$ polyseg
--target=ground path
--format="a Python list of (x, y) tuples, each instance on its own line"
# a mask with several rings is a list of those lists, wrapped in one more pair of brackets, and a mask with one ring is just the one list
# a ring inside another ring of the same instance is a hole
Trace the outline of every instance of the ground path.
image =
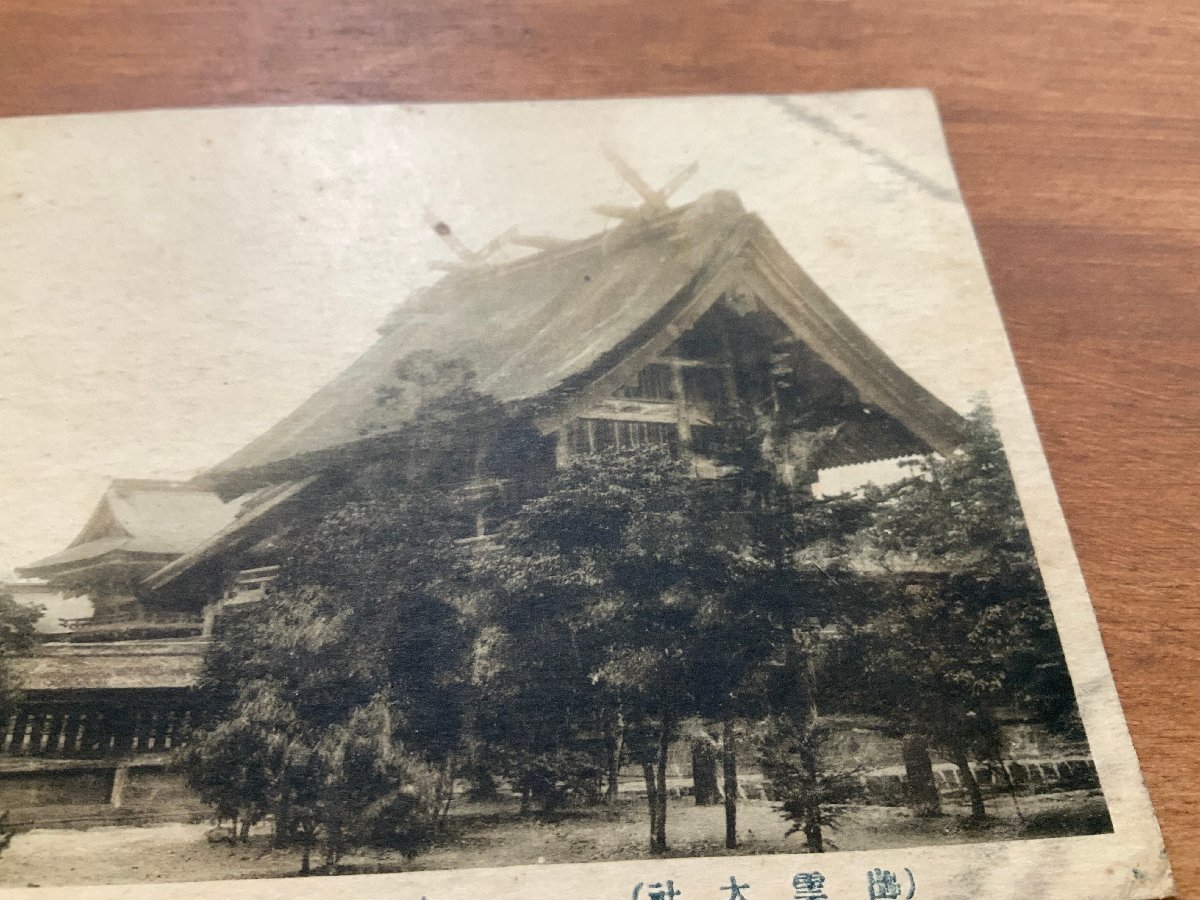
[[(266, 831), (253, 835), (249, 844), (210, 843), (206, 838), (212, 824), (171, 824), (140, 827), (122, 826), (76, 831), (49, 829), (18, 834), (0, 859), (0, 886), (100, 883), (183, 881), (294, 876), (300, 864), (298, 851), (271, 849)], [(367, 851), (346, 857), (350, 871), (371, 872), (647, 858), (645, 813), (642, 804), (630, 800), (613, 810), (587, 809), (548, 820), (521, 819), (507, 809), (463, 808), (454, 838), (409, 860), (397, 852)], [(1022, 829), (1009, 800), (992, 800), (996, 817), (985, 829), (964, 828), (960, 809), (935, 819), (915, 819), (907, 810), (887, 807), (858, 807), (847, 810), (830, 837), (839, 849), (845, 850), (1050, 836), (1098, 830), (1106, 822), (1102, 798), (1081, 792), (1021, 799), (1022, 810), (1030, 823)], [(667, 818), (671, 856), (723, 855), (723, 807), (695, 807), (688, 798), (673, 799)], [(805, 851), (801, 835), (784, 836), (788, 826), (767, 801), (743, 801), (739, 806), (739, 823), (743, 844), (737, 854)]]

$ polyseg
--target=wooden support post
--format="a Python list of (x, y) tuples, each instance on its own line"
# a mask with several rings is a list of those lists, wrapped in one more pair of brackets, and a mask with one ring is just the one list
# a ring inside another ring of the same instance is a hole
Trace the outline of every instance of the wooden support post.
[(223, 605), (223, 599), (219, 599), (209, 604), (204, 607), (202, 631), (202, 637), (207, 638), (212, 637), (216, 619)]
[(75, 707), (70, 710), (65, 717), (61, 750), (64, 756), (74, 755), (78, 750), (80, 725), (82, 713), (79, 708)]
[(57, 755), (62, 737), (67, 712), (60, 707), (51, 707), (50, 714), (44, 747), (44, 752), (48, 755)]
[(152, 708), (138, 710), (135, 721), (133, 744), (131, 748), (133, 752), (145, 752), (149, 749), (149, 736), (152, 730), (152, 723), (154, 712)]
[(687, 404), (683, 374), (683, 367), (677, 360), (671, 363), (672, 383), (672, 390), (675, 396), (678, 414), (677, 425), (681, 451), (681, 455), (690, 455), (692, 444), (691, 425), (687, 410)]
[(572, 452), (571, 442), (572, 432), (570, 425), (566, 425), (558, 429), (556, 435), (555, 458), (557, 468), (561, 469), (566, 468), (569, 464)]
[(88, 709), (82, 714), (80, 732), (77, 747), (80, 756), (89, 756), (93, 754), (99, 739), (99, 730), (102, 723), (102, 714), (97, 708), (93, 707)]
[(174, 710), (167, 707), (162, 707), (157, 710), (155, 722), (155, 729), (153, 737), (153, 744), (155, 751), (163, 751), (169, 747), (169, 736), (173, 726)]
[(26, 752), (36, 755), (41, 753), (44, 728), (47, 718), (47, 710), (40, 706), (34, 708), (30, 713), (31, 724), (29, 738)]
[(23, 752), (29, 723), (28, 710), (21, 706), (14, 717), (14, 722), (11, 740), (7, 749), (10, 753), (17, 754)]
[(129, 773), (129, 766), (118, 766), (114, 773), (113, 785), (110, 797), (110, 805), (116, 808), (121, 808), (123, 803), (123, 796), (128, 783)]

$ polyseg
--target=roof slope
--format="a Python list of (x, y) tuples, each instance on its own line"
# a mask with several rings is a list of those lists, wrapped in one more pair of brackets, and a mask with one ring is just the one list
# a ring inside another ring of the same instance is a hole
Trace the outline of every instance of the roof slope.
[(65, 550), (20, 568), (19, 573), (28, 576), (50, 575), (116, 553), (161, 557), (177, 556), (189, 550), (228, 524), (237, 513), (240, 504), (223, 502), (217, 495), (187, 483), (153, 480), (117, 479), (111, 483), (84, 528)]
[(292, 503), (318, 481), (316, 475), (297, 482), (285, 482), (262, 489), (246, 499), (238, 515), (225, 526), (144, 579), (143, 584), (151, 590), (159, 590), (195, 567), (236, 547), (244, 547), (249, 542), (262, 536), (265, 530), (274, 526), (280, 512), (289, 510)]
[[(649, 320), (688, 285), (698, 269), (728, 238), (744, 211), (734, 195), (716, 194), (648, 221), (624, 224), (606, 233), (505, 264), (451, 274), (412, 297), (393, 312), (381, 330), (381, 338), (348, 369), (271, 429), (210, 471), (210, 477), (256, 468), (362, 439), (362, 424), (370, 416), (380, 389), (392, 384), (394, 364), (413, 353), (428, 353), (443, 359), (460, 358), (469, 361), (477, 375), (475, 388), (504, 402), (536, 397), (582, 371)], [(403, 422), (405, 410), (392, 410), (396, 425)]]
[[(331, 452), (366, 439), (382, 392), (396, 385), (396, 364), (419, 353), (440, 360), (459, 359), (471, 364), (476, 389), (506, 403), (549, 397), (578, 409), (581, 403), (622, 386), (616, 381), (635, 372), (650, 354), (691, 326), (725, 290), (747, 285), (772, 297), (778, 315), (834, 368), (936, 450), (956, 446), (962, 423), (957, 414), (910, 379), (817, 287), (783, 249), (760, 218), (746, 212), (736, 194), (717, 191), (683, 207), (625, 223), (608, 232), (504, 264), (453, 273), (396, 308), (381, 330), (381, 338), (344, 372), (271, 429), (200, 478), (199, 483), (215, 484), (228, 496), (263, 484), (307, 476), (329, 461)], [(401, 399), (397, 407), (394, 394), (388, 409), (388, 430), (400, 430), (425, 397)]]

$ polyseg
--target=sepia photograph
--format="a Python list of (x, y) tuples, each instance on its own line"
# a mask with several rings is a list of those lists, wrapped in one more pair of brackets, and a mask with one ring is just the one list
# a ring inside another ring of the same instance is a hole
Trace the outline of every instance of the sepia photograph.
[[(16, 285), (1, 314), (15, 347), (4, 364), (5, 516), (0, 537), (0, 882), (10, 887), (348, 875), (637, 861), (662, 876), (617, 884), (605, 895), (674, 900), (673, 859), (787, 855), (796, 899), (822, 896), (822, 861), (842, 853), (1114, 836), (1109, 781), (1093, 750), (1097, 730), (1126, 735), (1086, 599), (1054, 600), (1040, 558), (1074, 567), (1068, 543), (1039, 545), (1033, 526), (1062, 514), (1016, 463), (1044, 465), (928, 93), (900, 91), (794, 97), (145, 113), (4, 121), (0, 141), (16, 175), (0, 237)], [(902, 863), (867, 871), (872, 898), (913, 897), (926, 876)], [(1147, 806), (1130, 749), (1110, 769), (1121, 803)], [(1090, 669), (1082, 682), (1065, 646), (1086, 628)], [(719, 867), (730, 900), (746, 888)]]

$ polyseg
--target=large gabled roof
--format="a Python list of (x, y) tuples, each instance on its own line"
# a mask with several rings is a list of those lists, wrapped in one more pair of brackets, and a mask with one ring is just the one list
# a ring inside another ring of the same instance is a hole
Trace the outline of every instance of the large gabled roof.
[[(394, 365), (413, 354), (468, 361), (476, 376), (474, 388), (505, 403), (543, 395), (593, 366), (597, 360), (647, 324), (672, 298), (684, 292), (708, 259), (729, 241), (743, 211), (735, 196), (719, 194), (648, 220), (624, 224), (608, 232), (504, 264), (453, 273), (401, 303), (383, 325), (379, 340), (345, 371), (280, 422), (207, 474), (218, 483), (238, 474), (262, 472), (269, 481), (299, 473), (281, 470), (281, 464), (362, 440), (364, 423), (373, 415), (379, 390), (394, 382)], [(391, 422), (398, 427), (416, 410), (393, 407), (388, 410)]]
[(110, 484), (84, 528), (65, 550), (18, 569), (23, 576), (51, 578), (117, 557), (123, 560), (140, 559), (159, 562), (181, 555), (232, 521), (238, 510), (238, 503), (225, 503), (215, 494), (184, 482), (137, 479), (116, 479)]
[[(545, 431), (617, 387), (649, 358), (689, 328), (725, 291), (749, 287), (824, 360), (853, 383), (866, 400), (887, 411), (932, 448), (945, 452), (959, 444), (962, 419), (898, 368), (804, 273), (758, 216), (746, 212), (736, 194), (717, 191), (683, 207), (629, 221), (608, 232), (500, 265), (453, 273), (400, 305), (383, 326), (379, 340), (344, 372), (271, 429), (200, 478), (230, 496), (266, 484), (308, 476), (330, 463), (342, 450), (368, 440), (380, 393), (394, 384), (396, 364), (415, 354), (469, 362), (477, 390), (507, 404), (538, 399)], [(419, 399), (397, 402), (394, 393), (387, 412), (389, 428), (400, 431), (413, 416)]]

